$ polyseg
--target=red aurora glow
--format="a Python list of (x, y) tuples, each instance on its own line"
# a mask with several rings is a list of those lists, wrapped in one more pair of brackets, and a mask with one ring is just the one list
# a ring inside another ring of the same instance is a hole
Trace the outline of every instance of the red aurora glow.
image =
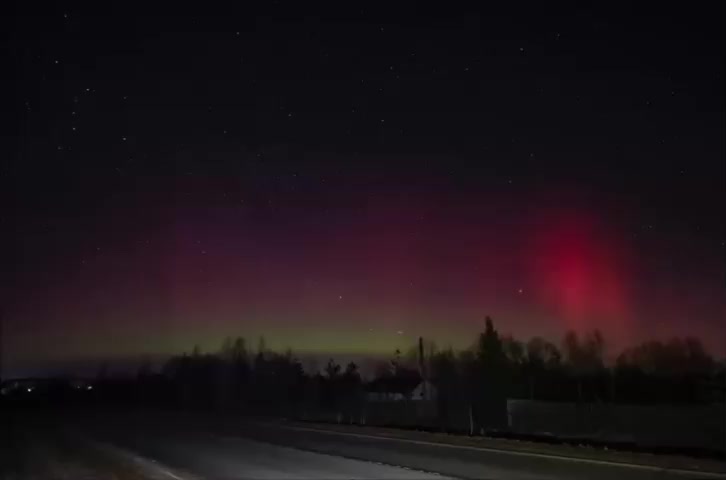
[(608, 323), (607, 329), (622, 334), (631, 310), (629, 302), (628, 282), (630, 278), (626, 250), (613, 234), (598, 224), (596, 219), (584, 213), (560, 213), (543, 215), (531, 244), (533, 264), (532, 275), (543, 305), (552, 310), (570, 328), (578, 330), (588, 329)]

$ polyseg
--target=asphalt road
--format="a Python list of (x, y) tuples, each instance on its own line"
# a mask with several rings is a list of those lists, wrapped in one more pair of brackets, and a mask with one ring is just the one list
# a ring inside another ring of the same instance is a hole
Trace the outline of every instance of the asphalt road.
[(723, 474), (704, 474), (653, 467), (628, 466), (590, 460), (565, 459), (547, 455), (494, 451), (469, 447), (442, 446), (434, 443), (387, 439), (352, 433), (338, 433), (316, 428), (226, 419), (206, 420), (169, 416), (117, 417), (107, 420), (96, 420), (86, 423), (87, 432), (102, 441), (108, 442), (195, 478), (218, 479), (296, 479), (311, 478), (333, 479), (431, 479), (435, 478), (520, 479), (536, 480), (553, 479), (604, 479), (635, 480), (645, 479), (726, 478)]
[(446, 478), (435, 474), (416, 471), (400, 467), (312, 452), (235, 437), (213, 434), (182, 435), (157, 435), (135, 438), (131, 441), (120, 442), (122, 446), (149, 459), (167, 466), (175, 472), (169, 478), (195, 479), (199, 478), (219, 480), (246, 479), (292, 480), (309, 479), (364, 479), (429, 480)]

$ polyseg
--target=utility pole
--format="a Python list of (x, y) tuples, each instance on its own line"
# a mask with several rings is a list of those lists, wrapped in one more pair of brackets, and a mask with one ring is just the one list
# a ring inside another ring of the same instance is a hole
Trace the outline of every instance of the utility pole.
[(420, 375), (422, 380), (422, 400), (428, 400), (427, 389), (427, 377), (425, 369), (424, 351), (423, 344), (423, 338), (420, 336), (418, 340), (419, 366)]
[(3, 374), (3, 347), (4, 339), (3, 332), (4, 334), (3, 325), (3, 314), (2, 307), (0, 307), (0, 385), (2, 384)]

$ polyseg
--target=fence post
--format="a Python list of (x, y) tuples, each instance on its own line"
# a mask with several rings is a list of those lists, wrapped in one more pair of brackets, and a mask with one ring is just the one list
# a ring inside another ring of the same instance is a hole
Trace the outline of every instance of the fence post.
[(473, 411), (473, 407), (471, 401), (469, 404), (469, 435), (473, 437), (474, 430)]

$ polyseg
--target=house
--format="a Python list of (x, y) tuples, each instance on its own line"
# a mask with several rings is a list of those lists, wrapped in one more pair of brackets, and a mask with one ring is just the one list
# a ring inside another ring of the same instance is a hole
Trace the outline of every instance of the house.
[(422, 400), (435, 401), (437, 397), (437, 389), (432, 383), (427, 380), (423, 380), (415, 387), (411, 394), (411, 400), (415, 400), (422, 401)]

